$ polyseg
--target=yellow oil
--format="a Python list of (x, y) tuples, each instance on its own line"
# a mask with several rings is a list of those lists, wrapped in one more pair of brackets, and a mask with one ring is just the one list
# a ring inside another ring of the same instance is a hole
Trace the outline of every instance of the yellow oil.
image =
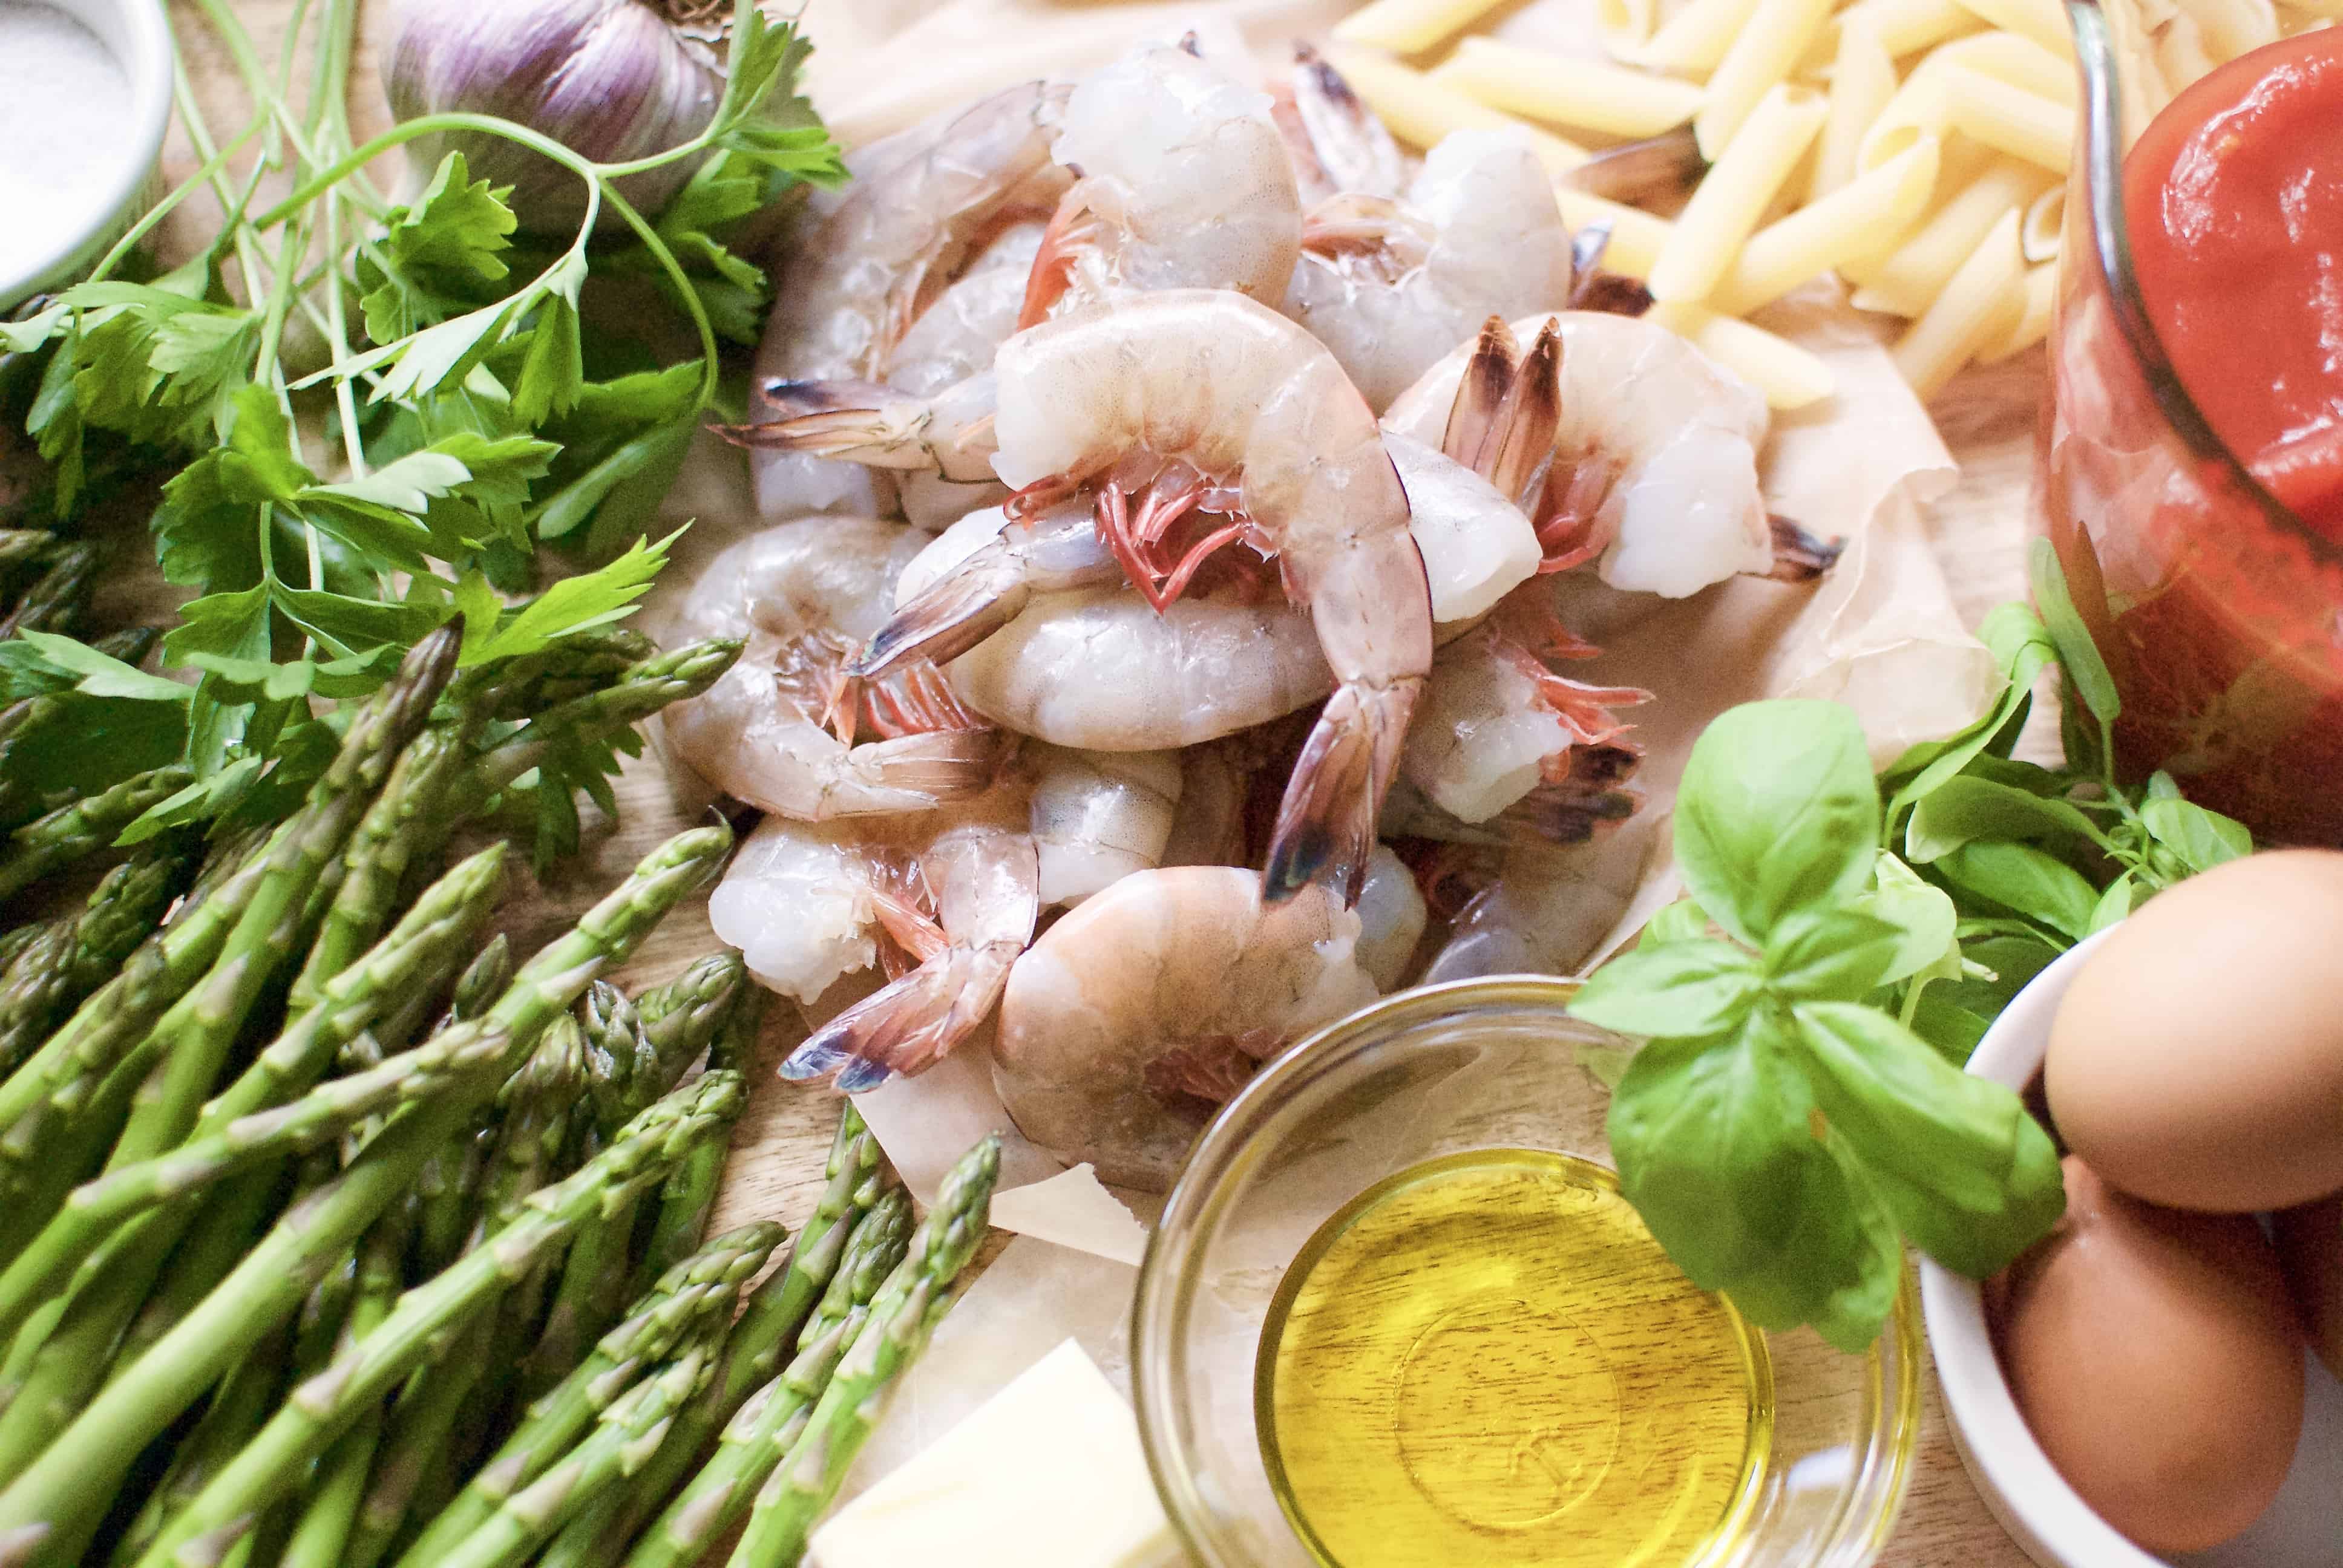
[(1771, 1374), (1764, 1342), (1723, 1299), (1696, 1290), (1666, 1258), (1605, 1169), (1570, 1156), (1503, 1149), (1447, 1157), (1401, 1172), (1361, 1194), (1317, 1231), (1283, 1278), (1265, 1324), (1254, 1379), (1259, 1428), (1268, 1472), (1292, 1524), (1327, 1568), (1678, 1568), (1724, 1558), (1755, 1503), (1774, 1424)]

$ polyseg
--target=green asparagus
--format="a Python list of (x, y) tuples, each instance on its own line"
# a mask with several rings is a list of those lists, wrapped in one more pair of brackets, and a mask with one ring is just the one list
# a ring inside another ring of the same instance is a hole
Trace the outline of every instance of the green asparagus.
[[(635, 1273), (636, 1294), (699, 1247), (714, 1206), (729, 1151), (729, 1146), (711, 1143), (699, 1150), (661, 1187)], [(745, 986), (709, 1047), (709, 1069), (746, 1071), (762, 1014), (761, 991)]]
[(526, 727), (496, 745), (478, 760), (464, 792), (468, 798), (486, 798), (542, 765), (563, 748), (578, 745), (581, 739), (613, 736), (672, 704), (702, 695), (733, 665), (745, 644), (739, 638), (707, 639), (648, 658), (628, 669), (618, 682), (537, 714)]
[(568, 1452), (604, 1410), (649, 1368), (692, 1335), (728, 1327), (740, 1291), (784, 1239), (780, 1226), (764, 1222), (728, 1233), (669, 1271), (562, 1383), (530, 1409), (527, 1417), (460, 1495), (440, 1513), (401, 1556), (398, 1568), (429, 1568)]
[(405, 1375), (430, 1357), (436, 1341), (481, 1312), (510, 1282), (616, 1197), (652, 1181), (736, 1113), (746, 1091), (737, 1074), (711, 1074), (647, 1110), (591, 1162), (565, 1181), (531, 1196), (520, 1215), (443, 1274), (405, 1293), (380, 1327), (348, 1347), (325, 1372), (302, 1383), (262, 1431), (176, 1520), (143, 1558), (144, 1568), (204, 1568), (206, 1544), (296, 1488), (307, 1464)]
[(46, 876), (114, 843), (124, 829), (152, 807), (183, 789), (195, 777), (189, 769), (171, 766), (139, 774), (97, 794), (61, 807), (14, 830), (0, 851), (0, 900), (9, 899)]
[(799, 1436), (764, 1486), (731, 1560), (734, 1568), (795, 1568), (814, 1525), (830, 1505), (900, 1375), (922, 1352), (934, 1326), (951, 1307), (954, 1282), (971, 1261), (986, 1232), (990, 1197), (999, 1171), (1000, 1138), (985, 1139), (947, 1174), (931, 1213), (913, 1238), (910, 1254), (872, 1304), (869, 1322), (855, 1338)]
[[(287, 1213), (227, 1278), (134, 1364), (124, 1369), (0, 1495), (0, 1540), (37, 1538), (26, 1559), (33, 1565), (72, 1563), (131, 1460), (237, 1357), (241, 1347), (293, 1312), (317, 1271), (343, 1251), (396, 1200), (405, 1197), (431, 1151), (457, 1132), (494, 1092), (495, 1074), (489, 1074), (475, 1096), (455, 1094), (395, 1118), (337, 1181)], [(508, 1030), (515, 1057), (531, 1048), (538, 1035), (602, 970), (621, 961), (671, 905), (705, 879), (729, 848), (730, 834), (720, 828), (682, 834), (654, 852), (629, 879), (585, 916), (574, 931), (537, 956), (478, 1026)]]
[(90, 897), (80, 916), (58, 923), (13, 960), (0, 979), (0, 1073), (15, 1070), (80, 1001), (105, 983), (156, 930), (166, 908), (183, 889), (193, 865), (180, 842), (163, 840), (111, 870)]
[(749, 1513), (759, 1484), (785, 1455), (793, 1422), (811, 1410), (870, 1310), (878, 1304), (906, 1259), (910, 1211), (907, 1196), (896, 1189), (884, 1194), (855, 1227), (834, 1277), (799, 1335), (797, 1354), (780, 1374), (755, 1392), (726, 1423), (715, 1453), (667, 1507), (626, 1559), (627, 1568), (681, 1568), (697, 1562), (716, 1541)]
[(0, 642), (29, 630), (71, 635), (85, 612), (102, 558), (94, 543), (78, 542), (57, 548), (45, 570), (17, 598), (0, 621)]
[(878, 1145), (850, 1101), (844, 1101), (826, 1167), (827, 1183), (801, 1232), (789, 1261), (754, 1291), (726, 1343), (722, 1367), (708, 1395), (684, 1412), (635, 1486), (598, 1498), (563, 1531), (547, 1553), (540, 1568), (606, 1568), (623, 1558), (630, 1543), (690, 1473), (709, 1444), (756, 1392), (775, 1377), (784, 1350), (795, 1342), (837, 1273), (850, 1239), (886, 1190)]

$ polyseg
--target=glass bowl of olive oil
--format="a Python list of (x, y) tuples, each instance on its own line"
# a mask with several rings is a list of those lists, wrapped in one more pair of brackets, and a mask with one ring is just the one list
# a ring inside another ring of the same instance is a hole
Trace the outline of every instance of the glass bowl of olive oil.
[(1202, 1134), (1170, 1197), (1139, 1277), (1132, 1374), (1142, 1438), (1169, 1515), (1201, 1568), (1862, 1568), (1883, 1548), (1907, 1481), (1919, 1421), (1920, 1316), (1908, 1276), (1887, 1330), (1865, 1356), (1845, 1355), (1808, 1331), (1766, 1334), (1684, 1279), (1619, 1192), (1604, 1130), (1610, 1091), (1628, 1043), (1567, 1016), (1573, 981), (1500, 976), (1421, 988), (1383, 1000), (1298, 1044), (1261, 1071)]

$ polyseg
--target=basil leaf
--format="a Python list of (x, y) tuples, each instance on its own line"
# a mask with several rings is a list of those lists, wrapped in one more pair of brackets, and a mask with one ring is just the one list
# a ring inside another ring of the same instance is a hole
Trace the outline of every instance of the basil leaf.
[(1946, 780), (1940, 789), (1919, 800), (1906, 829), (1905, 851), (1914, 863), (1931, 863), (1974, 839), (2044, 840), (2072, 834), (2096, 842), (2103, 838), (2096, 823), (2074, 805), (1981, 778), (1964, 776)]
[(1644, 941), (1674, 941), (1701, 939), (1709, 936), (1710, 920), (1706, 913), (1693, 899), (1679, 899), (1655, 913), (1644, 929), (1640, 940)]
[(2167, 770), (2158, 769), (2151, 775), (2144, 793), (2145, 799), (2178, 799), (2183, 798), (2181, 789), (2173, 776)]
[(2133, 907), (2135, 889), (2135, 874), (2127, 871), (2114, 881), (2101, 895), (2094, 908), (2090, 920), (2089, 931), (2095, 933), (2126, 919)]
[(1945, 1266), (1976, 1279), (1997, 1271), (2048, 1230), (2063, 1211), (2064, 1196), (2056, 1146), (2013, 1091), (1960, 1071), (1908, 1030), (1874, 1008), (1840, 1002), (1801, 1003), (1794, 1010), (1811, 1070), (1807, 1080), (1824, 1114), (1872, 1179), (1906, 1236)]
[(1977, 634), (1994, 653), (2007, 682), (1999, 699), (1985, 716), (1955, 736), (1926, 748), (1915, 747), (1886, 771), (1890, 779), (1910, 771), (1915, 775), (1898, 788), (1889, 808), (1891, 817), (1926, 796), (1986, 754), (1997, 737), (2009, 730), (2030, 704), (2034, 682), (2056, 657), (2056, 646), (2031, 610), (2022, 604), (2006, 603), (1988, 613)]
[(1936, 869), (1959, 888), (2045, 923), (2054, 930), (2077, 940), (2089, 933), (2099, 895), (2081, 875), (2054, 857), (2027, 844), (1978, 841), (1968, 843), (1935, 862)]
[(1783, 1212), (1776, 1222), (1777, 1250), (1765, 1266), (1735, 1281), (1725, 1291), (1745, 1319), (1775, 1332), (1809, 1323), (1830, 1343), (1850, 1355), (1863, 1352), (1876, 1339), (1892, 1309), (1903, 1279), (1904, 1251), (1890, 1210), (1858, 1167), (1838, 1150), (1836, 1138), (1820, 1143), (1808, 1137), (1801, 1161), (1804, 1180), (1795, 1211)]
[(1723, 940), (1703, 938), (1690, 940), (1643, 944), (1611, 960), (1591, 976), (1570, 1004), (1572, 1015), (1624, 1034), (1665, 1037), (1708, 1036), (1732, 1029), (1749, 1012), (1762, 983), (1755, 957)]
[(2073, 599), (2055, 548), (2048, 539), (2037, 538), (2032, 543), (2029, 558), (2030, 585), (2047, 632), (2058, 649), (2059, 661), (2093, 716), (2103, 724), (2113, 724), (2122, 709), (2113, 678)]
[(1713, 1291), (1759, 1274), (1777, 1261), (1783, 1232), (1804, 1204), (1808, 1155), (1815, 1146), (1809, 1124), (1813, 1098), (1779, 1044), (1763, 1040), (1764, 1025), (1755, 1020), (1733, 1036), (1654, 1041), (1636, 1054), (1614, 1094), (1606, 1130), (1624, 1191), (1664, 1250), (1697, 1285)]
[(1789, 910), (1835, 902), (1856, 893), (1869, 878), (1881, 809), (1863, 731), (1851, 711), (1835, 702), (1783, 700), (1742, 704), (1715, 719), (1695, 743), (1683, 776), (1674, 825), (1678, 862), (1692, 895), (1726, 931), (1755, 947)]
[(2239, 822), (2178, 798), (2150, 798), (2140, 809), (2140, 816), (2150, 836), (2173, 852), (2194, 874), (2252, 853), (2252, 834)]
[(1775, 925), (1763, 957), (1767, 976), (1777, 989), (1800, 998), (1853, 1000), (1862, 998), (1885, 983), (1905, 941), (1901, 928), (1865, 913), (1845, 910), (1794, 910)]
[(1877, 856), (1874, 889), (1851, 902), (1850, 908), (1896, 927), (1901, 934), (1897, 950), (1880, 983), (1893, 983), (1950, 962), (1953, 973), (1958, 970), (1958, 911), (1949, 895), (1922, 879), (1895, 855), (1883, 851)]
[(1965, 1067), (1990, 1028), (1990, 1020), (1943, 994), (1946, 988), (1940, 985), (1926, 988), (1914, 1003), (1909, 1026), (1914, 1032), (1955, 1068)]

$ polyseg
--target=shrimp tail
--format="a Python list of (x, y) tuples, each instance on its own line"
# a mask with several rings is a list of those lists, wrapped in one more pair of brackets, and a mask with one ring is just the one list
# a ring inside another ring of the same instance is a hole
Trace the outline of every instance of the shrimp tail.
[(1016, 326), (1020, 332), (1045, 320), (1071, 287), (1082, 253), (1098, 243), (1100, 226), (1083, 183), (1079, 181), (1062, 196), (1047, 226), (1028, 279), (1028, 285)]
[(1325, 883), (1339, 893), (1345, 907), (1355, 906), (1373, 848), (1382, 803), (1396, 771), (1410, 718), (1424, 681), (1419, 676), (1378, 684), (1345, 683), (1329, 699), (1296, 761), (1272, 830), (1263, 877), (1263, 903), (1284, 901), (1312, 883)]
[(1443, 454), (1471, 468), (1513, 384), (1519, 356), (1518, 342), (1503, 317), (1493, 315), (1484, 323), (1465, 367), (1440, 442)]
[(1011, 565), (997, 570), (965, 569), (947, 574), (903, 605), (870, 638), (848, 667), (850, 673), (861, 678), (880, 675), (916, 657), (942, 665), (976, 647), (1014, 620), (1031, 599), (1030, 583), (1024, 573)]
[(1794, 520), (1775, 514), (1768, 517), (1774, 556), (1773, 568), (1763, 575), (1771, 580), (1795, 583), (1811, 581), (1827, 572), (1846, 548), (1845, 538), (1824, 540), (1810, 533)]
[(876, 467), (939, 472), (954, 480), (988, 479), (993, 444), (990, 377), (978, 377), (933, 398), (916, 397), (881, 384), (850, 378), (768, 381), (762, 388), (762, 403), (773, 417), (746, 425), (715, 427), (717, 434), (737, 446), (808, 453)]
[(1005, 732), (990, 728), (915, 733), (858, 746), (850, 754), (857, 772), (882, 789), (913, 792), (937, 803), (972, 797), (991, 787), (1011, 741)]
[(853, 1093), (878, 1087), (895, 1074), (917, 1075), (949, 1054), (990, 1017), (1001, 998), (1020, 945), (998, 942), (977, 946), (948, 946), (878, 992), (837, 1016), (800, 1044), (780, 1065), (780, 1076), (797, 1082), (830, 1077), (839, 1091)]

